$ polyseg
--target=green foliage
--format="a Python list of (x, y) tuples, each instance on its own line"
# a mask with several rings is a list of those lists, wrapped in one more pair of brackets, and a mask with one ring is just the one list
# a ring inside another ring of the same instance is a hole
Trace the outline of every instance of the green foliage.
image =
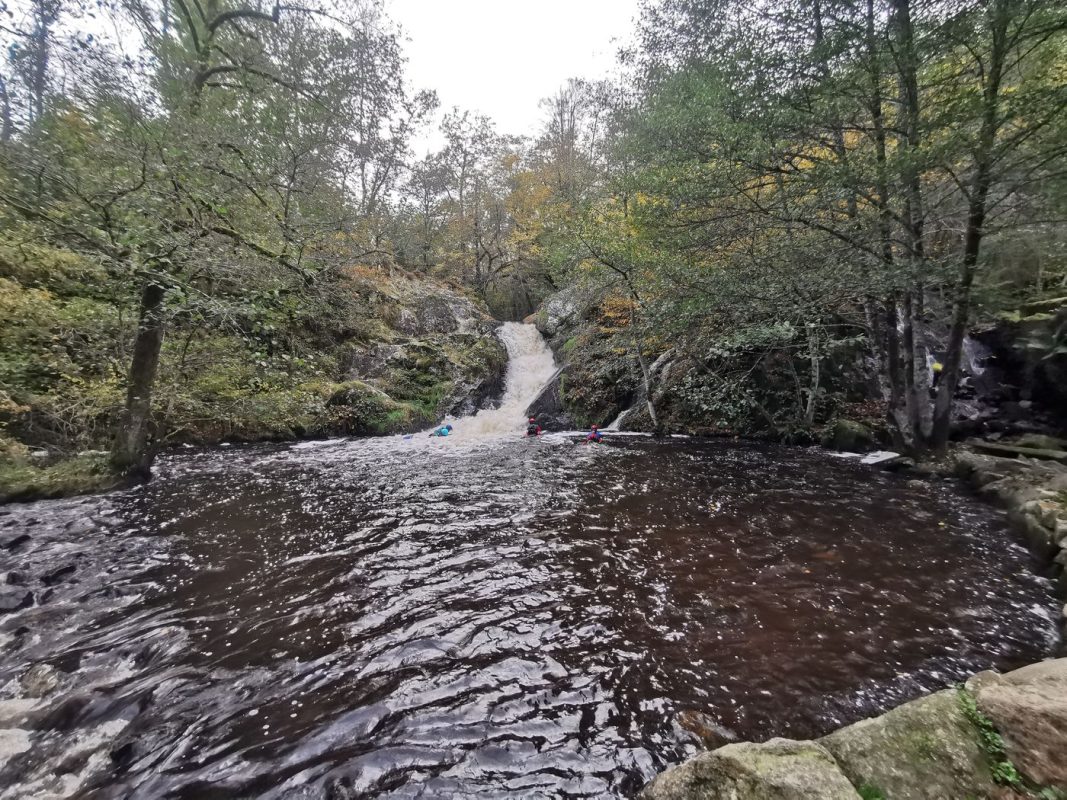
[(862, 784), (857, 790), (860, 797), (864, 800), (887, 800), (886, 796), (880, 789), (873, 785), (869, 784)]
[[(108, 463), (107, 454), (103, 452), (87, 452), (49, 464), (35, 464), (27, 457), (11, 457), (0, 454), (0, 502), (58, 497), (101, 491), (116, 486), (117, 480)], [(0, 448), (3, 440), (0, 436)]]
[(1063, 800), (1067, 796), (1056, 787), (1036, 786), (1025, 779), (1007, 756), (1003, 739), (990, 719), (984, 715), (978, 707), (975, 696), (961, 685), (958, 689), (958, 700), (964, 715), (977, 732), (979, 743), (986, 756), (992, 777), (996, 783), (1008, 787), (1019, 794), (1044, 800)]

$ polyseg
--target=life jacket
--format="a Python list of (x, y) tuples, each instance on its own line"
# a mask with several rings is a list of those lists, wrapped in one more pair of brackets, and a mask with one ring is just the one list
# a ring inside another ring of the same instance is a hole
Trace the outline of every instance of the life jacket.
[(536, 423), (530, 423), (527, 425), (526, 434), (528, 436), (535, 436), (539, 434), (541, 430), (540, 426)]

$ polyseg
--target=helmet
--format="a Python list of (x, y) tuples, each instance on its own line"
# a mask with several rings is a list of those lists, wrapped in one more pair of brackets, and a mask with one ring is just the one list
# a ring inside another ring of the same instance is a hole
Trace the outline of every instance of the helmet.
[(450, 424), (446, 424), (446, 429), (450, 431), (453, 430), (453, 426)]
[(534, 417), (530, 417), (528, 421), (531, 423), (535, 423), (536, 422), (536, 418)]
[(598, 425), (594, 424), (592, 424), (591, 427), (592, 430), (596, 430), (598, 429)]

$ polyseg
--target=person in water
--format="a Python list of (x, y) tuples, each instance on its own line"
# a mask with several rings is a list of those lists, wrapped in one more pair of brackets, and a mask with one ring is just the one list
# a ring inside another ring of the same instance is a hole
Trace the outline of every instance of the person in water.
[(453, 429), (451, 424), (446, 424), (429, 433), (429, 437), (448, 437)]
[(590, 432), (585, 438), (586, 443), (600, 443), (602, 440), (602, 435), (599, 430), (598, 426), (594, 424), (591, 427)]
[(541, 435), (543, 431), (542, 427), (538, 423), (535, 417), (529, 417), (528, 423), (525, 435), (527, 437), (535, 437)]

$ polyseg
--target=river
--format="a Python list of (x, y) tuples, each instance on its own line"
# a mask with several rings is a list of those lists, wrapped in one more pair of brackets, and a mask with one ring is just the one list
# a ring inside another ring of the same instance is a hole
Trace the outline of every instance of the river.
[[(1046, 656), (1054, 646), (1056, 597), (1003, 515), (945, 481), (915, 481), (813, 450), (737, 442), (606, 435), (602, 445), (584, 445), (577, 433), (522, 439), (522, 405), (552, 371), (551, 357), (536, 334), (518, 326), (503, 334), (513, 359), (503, 411), (455, 422), (455, 437), (414, 436), (223, 447), (165, 455), (151, 484), (111, 495), (0, 507), (0, 567), (35, 603), (0, 619), (0, 798), (241, 798), (628, 797), (658, 770), (696, 751), (692, 719), (722, 739), (815, 736), (991, 666), (1006, 668)], [(58, 686), (50, 692), (19, 676), (43, 663)]]

